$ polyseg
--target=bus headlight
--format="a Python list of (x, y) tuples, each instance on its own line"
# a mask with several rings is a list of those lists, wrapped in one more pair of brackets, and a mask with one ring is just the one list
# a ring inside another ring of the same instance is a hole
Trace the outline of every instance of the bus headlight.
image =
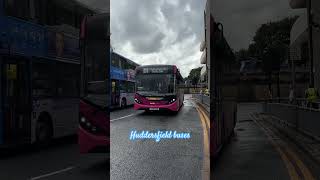
[(170, 104), (174, 103), (176, 100), (175, 98), (174, 98), (170, 100), (169, 103)]
[(86, 121), (87, 120), (83, 117), (81, 117), (80, 120), (81, 123), (85, 123)]
[(95, 134), (101, 134), (103, 133), (99, 128), (95, 126), (84, 117), (82, 116), (80, 117), (80, 121), (79, 123), (82, 128), (90, 133)]
[(136, 98), (134, 99), (136, 103), (141, 104), (141, 101), (138, 99)]

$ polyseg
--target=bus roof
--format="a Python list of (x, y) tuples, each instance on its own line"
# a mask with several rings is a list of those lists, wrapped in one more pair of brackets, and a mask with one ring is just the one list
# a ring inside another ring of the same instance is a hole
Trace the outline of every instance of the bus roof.
[(115, 54), (120, 57), (124, 59), (129, 63), (135, 66), (141, 66), (139, 64), (121, 55), (115, 52), (111, 49), (111, 51), (114, 55)]
[(143, 65), (136, 68), (140, 68), (138, 69), (143, 68), (145, 68), (150, 67), (148, 68), (153, 67), (176, 67), (178, 69), (176, 65), (169, 65), (159, 64), (155, 64), (153, 65)]

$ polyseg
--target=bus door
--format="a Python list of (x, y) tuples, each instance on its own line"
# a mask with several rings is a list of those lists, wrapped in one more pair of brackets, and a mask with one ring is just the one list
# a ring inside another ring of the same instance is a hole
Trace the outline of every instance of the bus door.
[(134, 94), (135, 83), (133, 82), (128, 81), (127, 83), (126, 90), (127, 95), (126, 97), (127, 101), (127, 105), (133, 105), (134, 103), (134, 96), (135, 92)]
[(31, 115), (30, 82), (29, 73), (30, 65), (26, 59), (17, 59), (7, 58), (2, 60), (1, 69), (3, 73), (2, 74), (3, 76), (1, 81), (3, 108), (3, 126), (4, 130), (3, 139), (5, 144), (9, 145), (22, 144), (30, 142), (31, 132), (31, 126), (30, 121)]
[(114, 106), (118, 107), (120, 104), (120, 84), (118, 80), (113, 80), (111, 81), (112, 85), (111, 83), (112, 87), (112, 91), (111, 95), (112, 99), (112, 106)]

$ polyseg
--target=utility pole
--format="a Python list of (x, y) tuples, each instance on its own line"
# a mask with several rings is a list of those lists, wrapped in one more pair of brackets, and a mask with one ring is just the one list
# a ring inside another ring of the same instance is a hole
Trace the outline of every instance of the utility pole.
[(307, 0), (307, 10), (308, 28), (308, 36), (309, 51), (310, 69), (310, 84), (313, 85), (314, 85), (314, 71), (313, 52), (313, 30), (312, 26), (313, 22), (312, 17), (312, 11), (311, 0)]

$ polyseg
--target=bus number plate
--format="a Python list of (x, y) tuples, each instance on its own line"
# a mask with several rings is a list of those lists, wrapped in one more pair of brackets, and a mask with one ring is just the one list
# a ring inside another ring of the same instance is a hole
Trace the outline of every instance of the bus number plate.
[(159, 110), (159, 108), (149, 108), (149, 110)]

